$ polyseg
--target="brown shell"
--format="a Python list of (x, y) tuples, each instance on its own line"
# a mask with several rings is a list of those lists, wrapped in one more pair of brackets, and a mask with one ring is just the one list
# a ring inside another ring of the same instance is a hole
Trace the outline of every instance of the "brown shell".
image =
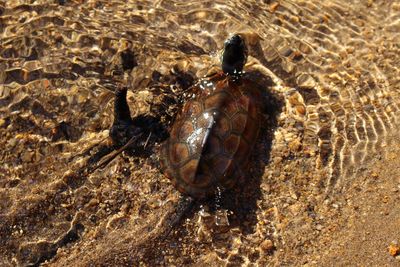
[(178, 115), (170, 133), (170, 137), (163, 145), (161, 152), (161, 162), (162, 168), (167, 177), (171, 180), (179, 191), (195, 198), (201, 198), (213, 194), (217, 188), (226, 189), (231, 188), (241, 178), (249, 156), (259, 131), (259, 94), (250, 81), (243, 78), (235, 81), (232, 77), (228, 77), (222, 73), (218, 73), (210, 78), (201, 80), (193, 89), (194, 95), (184, 106), (182, 112)]

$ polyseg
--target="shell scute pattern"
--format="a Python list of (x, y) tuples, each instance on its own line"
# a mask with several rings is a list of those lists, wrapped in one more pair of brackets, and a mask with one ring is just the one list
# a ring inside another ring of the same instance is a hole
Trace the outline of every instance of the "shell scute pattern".
[(237, 80), (220, 72), (207, 79), (203, 79), (193, 87), (194, 97), (187, 102), (173, 124), (170, 137), (163, 146), (161, 156), (162, 169), (166, 175), (173, 183), (179, 191), (195, 198), (202, 198), (214, 194), (218, 186), (222, 189), (228, 189), (234, 186), (238, 180), (242, 178), (252, 148), (259, 132), (259, 93), (252, 83), (244, 77)]

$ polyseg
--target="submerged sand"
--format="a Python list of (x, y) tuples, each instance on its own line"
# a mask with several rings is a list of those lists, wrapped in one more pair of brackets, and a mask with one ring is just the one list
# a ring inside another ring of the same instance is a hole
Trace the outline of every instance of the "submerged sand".
[[(400, 266), (400, 181), (399, 168), (400, 42), (400, 5), (394, 1), (197, 1), (38, 1), (0, 1), (0, 266), (7, 266), (302, 266)], [(260, 87), (265, 105), (260, 123), (262, 130), (253, 153), (245, 183), (213, 199), (197, 202), (166, 238), (165, 234), (180, 208), (180, 195), (159, 170), (159, 146), (167, 137), (170, 126), (185, 100), (184, 92), (213, 67), (218, 67), (218, 53), (227, 37), (234, 32), (244, 32), (251, 50), (246, 71)], [(138, 128), (143, 129), (143, 138), (109, 162), (105, 161), (114, 151), (108, 136), (113, 119), (113, 92), (120, 86), (127, 86), (131, 114)]]

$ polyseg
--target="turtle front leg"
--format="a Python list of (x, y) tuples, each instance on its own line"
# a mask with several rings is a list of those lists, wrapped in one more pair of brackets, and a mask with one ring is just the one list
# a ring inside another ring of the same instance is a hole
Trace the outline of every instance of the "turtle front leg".
[(114, 112), (114, 121), (109, 133), (111, 140), (112, 138), (113, 143), (116, 147), (120, 147), (124, 145), (132, 138), (140, 133), (141, 129), (135, 126), (131, 117), (129, 108), (126, 97), (127, 97), (127, 87), (122, 87), (117, 89), (115, 93)]

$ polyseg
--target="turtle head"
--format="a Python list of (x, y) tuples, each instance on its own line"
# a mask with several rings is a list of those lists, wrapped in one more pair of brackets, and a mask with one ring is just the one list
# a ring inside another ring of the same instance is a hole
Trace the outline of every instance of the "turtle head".
[(221, 60), (222, 62), (222, 69), (225, 74), (230, 75), (240, 75), (246, 62), (247, 58), (247, 48), (244, 40), (239, 34), (235, 34), (225, 41)]

